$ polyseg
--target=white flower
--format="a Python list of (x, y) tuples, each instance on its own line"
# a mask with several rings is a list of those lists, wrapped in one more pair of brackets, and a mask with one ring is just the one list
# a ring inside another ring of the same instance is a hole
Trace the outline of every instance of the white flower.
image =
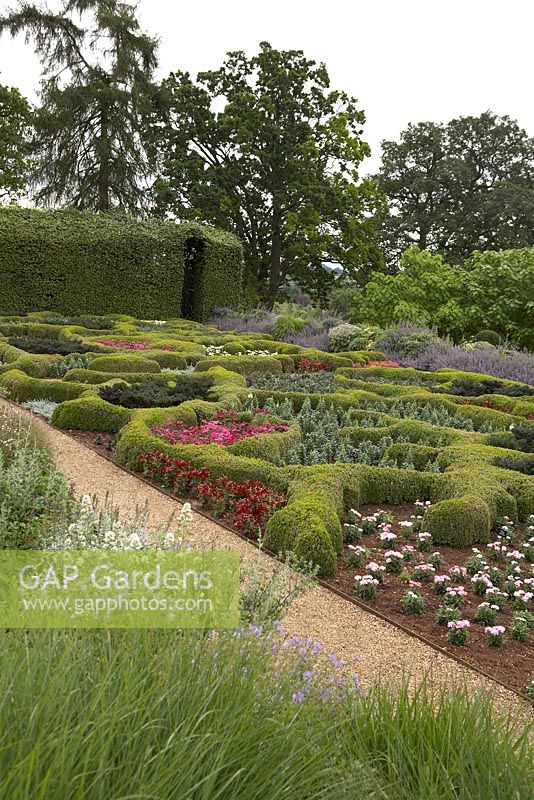
[(175, 542), (175, 538), (173, 533), (169, 531), (169, 532), (166, 533), (163, 543), (164, 548), (170, 548), (174, 546)]
[(81, 503), (83, 507), (88, 510), (93, 511), (93, 502), (91, 496), (87, 494), (86, 494), (82, 496)]
[(129, 546), (133, 549), (143, 549), (143, 544), (138, 534), (135, 532), (129, 536), (128, 541)]

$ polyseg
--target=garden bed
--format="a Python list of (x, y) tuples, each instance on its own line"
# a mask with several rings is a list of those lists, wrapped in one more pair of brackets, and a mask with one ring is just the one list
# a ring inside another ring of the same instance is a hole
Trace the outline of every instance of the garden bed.
[[(401, 598), (410, 587), (399, 579), (399, 574), (384, 572), (383, 581), (375, 598), (360, 601), (373, 612), (378, 612), (389, 620), (422, 637), (447, 653), (460, 658), (494, 678), (522, 693), (533, 670), (534, 660), (534, 630), (530, 630), (527, 641), (517, 641), (509, 635), (510, 627), (515, 610), (510, 601), (502, 612), (498, 613), (496, 623), (505, 627), (505, 644), (500, 648), (488, 646), (484, 626), (473, 621), (477, 607), (485, 598), (475, 594), (471, 588), (471, 575), (467, 576), (461, 585), (465, 586), (467, 593), (466, 601), (459, 616), (470, 621), (468, 643), (462, 646), (451, 644), (447, 639), (447, 627), (437, 624), (434, 619), (436, 611), (442, 604), (442, 597), (435, 594), (432, 583), (419, 582), (417, 591), (424, 599), (425, 609), (421, 615), (405, 614), (401, 606)], [(325, 584), (353, 598), (355, 594), (355, 576), (365, 573), (364, 565), (358, 568), (348, 566), (347, 562), (352, 551), (346, 543), (335, 575), (324, 578)], [(402, 533), (401, 521), (408, 521), (417, 509), (411, 504), (394, 505), (382, 504), (379, 506), (363, 506), (359, 510), (363, 517), (374, 515), (380, 511), (384, 511), (392, 516), (391, 529), (399, 538), (403, 545), (411, 543), (401, 539)], [(441, 545), (432, 548), (432, 552), (437, 551), (443, 556), (443, 564), (436, 570), (436, 574), (445, 574), (455, 565), (462, 567), (473, 554), (471, 548), (454, 548)], [(364, 562), (375, 562), (383, 565), (385, 549), (380, 544), (379, 531), (362, 536), (361, 545), (370, 550)], [(534, 568), (527, 564), (525, 570), (530, 576), (534, 575)], [(418, 561), (425, 562), (425, 553), (416, 553)], [(516, 532), (521, 536), (524, 532), (521, 526), (516, 526)], [(405, 565), (410, 570), (414, 563)]]

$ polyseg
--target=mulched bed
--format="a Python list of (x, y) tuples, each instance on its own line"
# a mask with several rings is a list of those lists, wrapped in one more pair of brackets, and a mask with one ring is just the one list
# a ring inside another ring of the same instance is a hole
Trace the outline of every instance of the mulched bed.
[(112, 457), (114, 452), (117, 438), (115, 434), (103, 433), (99, 433), (91, 431), (69, 430), (63, 431), (76, 440), (85, 445), (89, 445), (102, 455), (106, 457)]
[[(433, 643), (445, 652), (459, 657), (467, 663), (522, 693), (530, 676), (534, 671), (534, 631), (530, 630), (529, 639), (523, 642), (512, 639), (507, 633), (513, 612), (512, 603), (507, 603), (507, 609), (497, 615), (497, 624), (504, 625), (507, 630), (505, 644), (501, 649), (487, 646), (483, 625), (472, 621), (478, 604), (484, 600), (470, 589), (470, 575), (463, 584), (469, 595), (461, 611), (461, 617), (471, 621), (469, 643), (464, 646), (454, 646), (447, 641), (447, 627), (438, 625), (434, 620), (434, 616), (443, 599), (435, 594), (431, 584), (423, 583), (418, 591), (425, 598), (425, 612), (420, 616), (407, 615), (401, 610), (400, 599), (408, 587), (399, 580), (398, 574), (386, 573), (377, 597), (372, 600), (359, 602), (372, 611), (378, 611), (390, 620)], [(354, 598), (354, 575), (366, 573), (364, 567), (349, 569), (346, 564), (349, 550), (346, 546), (338, 571), (332, 576), (324, 579), (324, 583)], [(65, 431), (75, 439), (94, 448), (101, 454), (109, 458), (113, 455), (116, 439), (114, 434), (71, 430)], [(416, 511), (413, 504), (393, 505), (384, 504), (379, 506), (365, 506), (358, 509), (363, 516), (369, 516), (380, 510), (393, 514), (391, 530), (399, 535), (399, 547), (401, 542), (399, 521), (410, 519)], [(445, 560), (436, 573), (443, 574), (456, 564), (462, 566), (472, 554), (471, 548), (460, 549), (443, 546), (433, 546), (432, 552), (439, 551)], [(379, 545), (378, 532), (363, 536), (361, 544), (371, 551), (364, 563), (374, 560), (382, 564), (384, 548)], [(418, 560), (424, 563), (426, 553), (418, 554)], [(521, 532), (520, 526), (516, 526), (517, 533)]]
[[(421, 616), (406, 615), (401, 609), (400, 600), (408, 587), (399, 580), (398, 574), (386, 573), (378, 594), (374, 599), (362, 602), (371, 609), (378, 611), (391, 620), (437, 645), (445, 652), (458, 656), (468, 663), (517, 690), (523, 692), (529, 678), (534, 669), (534, 631), (530, 630), (529, 639), (523, 642), (512, 639), (507, 633), (514, 609), (509, 601), (506, 609), (497, 615), (497, 624), (506, 627), (506, 641), (502, 649), (487, 646), (483, 625), (472, 621), (478, 604), (484, 600), (470, 589), (470, 575), (463, 584), (468, 593), (465, 604), (460, 611), (461, 618), (469, 619), (471, 623), (469, 642), (463, 646), (452, 645), (447, 640), (447, 627), (439, 625), (434, 621), (435, 612), (442, 603), (443, 598), (435, 594), (431, 583), (424, 583), (416, 590), (425, 598), (425, 610)], [(349, 551), (347, 546), (335, 575), (324, 579), (326, 583), (354, 597), (354, 575), (365, 573), (365, 567), (347, 569), (346, 563)], [(395, 505), (365, 506), (358, 509), (363, 516), (370, 516), (381, 509), (395, 516), (390, 529), (400, 536), (399, 520), (408, 520), (415, 511), (413, 504)], [(437, 570), (437, 574), (444, 574), (454, 565), (463, 566), (468, 557), (473, 555), (470, 548), (461, 549), (438, 545), (431, 550), (440, 552), (444, 559), (443, 565)], [(370, 556), (364, 560), (364, 564), (372, 560), (384, 563), (383, 555), (384, 549), (379, 543), (378, 532), (363, 536), (361, 544), (371, 550)], [(426, 554), (418, 554), (418, 560), (424, 562)], [(516, 525), (517, 533), (521, 531), (520, 525)]]

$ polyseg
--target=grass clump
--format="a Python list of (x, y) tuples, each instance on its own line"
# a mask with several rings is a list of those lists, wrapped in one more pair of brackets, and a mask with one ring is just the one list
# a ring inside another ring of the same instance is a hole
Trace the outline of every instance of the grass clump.
[(509, 720), (495, 714), (489, 697), (469, 696), (466, 690), (432, 695), (425, 685), (414, 691), (375, 686), (366, 698), (352, 679), (343, 677), (344, 663), (334, 657), (319, 659), (320, 644), (253, 627), (237, 634), (194, 631), (130, 631), (118, 632), (13, 631), (0, 633), (0, 794), (22, 800), (40, 798), (198, 798), (202, 800), (348, 799), (363, 796), (388, 800), (508, 800), (528, 797), (534, 774), (527, 729), (519, 732)]

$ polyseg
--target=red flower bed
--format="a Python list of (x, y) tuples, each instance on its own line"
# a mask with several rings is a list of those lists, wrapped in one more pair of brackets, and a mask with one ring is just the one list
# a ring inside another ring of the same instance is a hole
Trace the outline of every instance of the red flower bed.
[[(127, 341), (111, 339), (107, 339), (103, 340), (96, 340), (100, 343), (115, 348), (135, 350), (140, 350), (155, 349), (150, 347), (150, 345), (142, 341)], [(156, 349), (167, 351), (176, 351), (176, 347), (168, 345), (160, 347)]]
[(256, 538), (274, 512), (286, 505), (286, 494), (274, 491), (259, 481), (249, 480), (240, 483), (225, 477), (212, 477), (208, 469), (195, 467), (192, 462), (170, 457), (163, 453), (143, 453), (139, 455), (137, 465), (140, 472), (182, 497), (189, 496), (196, 500), (201, 507), (233, 525), (236, 529)]
[(150, 429), (150, 433), (168, 441), (172, 444), (215, 444), (222, 447), (230, 445), (251, 436), (289, 430), (287, 425), (274, 425), (268, 422), (260, 424), (239, 421), (236, 412), (218, 412), (216, 420), (204, 421), (199, 425), (186, 428), (183, 422), (175, 422), (160, 426), (155, 426)]
[(331, 371), (331, 366), (325, 363), (318, 360), (314, 361), (304, 358), (300, 358), (302, 359), (298, 359), (296, 363), (297, 371), (301, 372), (316, 371)]

